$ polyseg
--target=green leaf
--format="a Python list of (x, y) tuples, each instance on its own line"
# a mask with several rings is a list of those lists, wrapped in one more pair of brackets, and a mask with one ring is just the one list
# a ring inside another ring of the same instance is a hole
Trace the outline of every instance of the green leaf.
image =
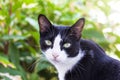
[(18, 71), (22, 72), (22, 76), (25, 80), (26, 73), (25, 75), (25, 71), (24, 71), (19, 63), (20, 63), (20, 58), (19, 60), (20, 57), (19, 52), (17, 47), (14, 43), (10, 43), (9, 45), (9, 49), (8, 52), (10, 60), (16, 67)]
[(39, 45), (39, 44), (40, 38), (39, 40), (40, 36), (39, 38), (40, 34), (38, 32), (32, 31), (30, 32), (33, 37), (38, 45)]
[(28, 23), (32, 25), (33, 28), (37, 31), (39, 31), (38, 22), (36, 20), (29, 17), (25, 17), (27, 18), (25, 19)]
[(37, 62), (37, 64), (35, 68), (35, 72), (37, 72), (47, 68), (50, 67), (51, 64), (46, 60), (46, 57), (45, 59), (42, 55)]
[(21, 71), (18, 71), (15, 69), (8, 68), (0, 67), (0, 73), (6, 74), (7, 72), (7, 74), (15, 76), (16, 75), (23, 76), (23, 73), (19, 72)]
[(7, 57), (0, 54), (0, 63), (5, 67), (7, 67), (16, 68), (13, 63), (10, 62)]
[(18, 68), (19, 64), (19, 53), (17, 48), (14, 43), (10, 43), (9, 47), (9, 51), (8, 52), (11, 62), (15, 64)]
[(2, 39), (5, 40), (23, 40), (27, 38), (26, 36), (13, 35), (6, 35), (2, 36)]
[(35, 49), (30, 46), (29, 44), (25, 43), (24, 45), (28, 48), (32, 55), (33, 56), (37, 55), (36, 54), (36, 53)]
[(92, 39), (99, 42), (101, 41), (105, 41), (107, 39), (105, 39), (103, 34), (102, 36), (102, 33), (98, 31), (93, 29), (88, 29), (90, 30), (85, 30), (83, 34), (83, 36), (87, 38)]

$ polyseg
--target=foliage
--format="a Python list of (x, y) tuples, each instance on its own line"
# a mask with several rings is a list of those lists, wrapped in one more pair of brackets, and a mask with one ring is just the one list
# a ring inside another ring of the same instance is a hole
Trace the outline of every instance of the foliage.
[[(114, 54), (119, 57), (120, 57), (120, 36), (118, 32), (119, 32), (120, 28), (120, 23), (115, 23), (111, 21), (110, 21), (109, 17), (110, 17), (112, 13), (111, 6), (108, 4), (112, 2), (112, 0), (104, 0), (100, 1), (94, 0), (75, 0), (77, 1), (71, 0), (58, 1), (56, 0), (5, 0), (1, 0), (0, 3), (0, 79), (2, 79), (9, 80), (12, 75), (13, 78), (17, 78), (14, 76), (18, 76), (17, 79), (18, 80), (56, 80), (56, 72), (54, 68), (49, 64), (43, 56), (40, 51), (39, 40), (39, 30), (37, 20), (38, 15), (41, 13), (46, 15), (53, 23), (57, 24), (72, 25), (77, 19), (81, 17), (85, 17), (86, 18), (86, 22), (84, 30), (83, 35), (84, 38), (93, 40), (99, 44), (105, 49), (107, 53)], [(117, 2), (120, 0), (116, 0), (113, 2)], [(102, 21), (98, 20), (102, 19)]]

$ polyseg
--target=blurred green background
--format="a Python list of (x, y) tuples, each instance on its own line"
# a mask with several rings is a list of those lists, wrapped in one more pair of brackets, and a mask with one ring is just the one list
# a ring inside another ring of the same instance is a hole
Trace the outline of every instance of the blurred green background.
[(120, 1), (118, 0), (0, 0), (0, 80), (57, 80), (57, 73), (53, 66), (48, 62), (47, 61), (41, 53), (40, 51), (39, 40), (39, 32), (38, 23), (37, 19), (39, 14), (45, 14), (49, 19), (53, 23), (59, 25), (71, 25), (80, 18), (83, 17), (86, 19), (86, 22), (83, 33), (83, 38), (94, 40), (97, 43), (105, 50), (107, 54), (115, 58), (119, 59), (120, 57), (120, 9), (119, 11), (120, 5)]

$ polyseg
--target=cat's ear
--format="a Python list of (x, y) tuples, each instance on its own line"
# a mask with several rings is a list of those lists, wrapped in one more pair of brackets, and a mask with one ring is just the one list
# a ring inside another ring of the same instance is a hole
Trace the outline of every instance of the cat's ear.
[(39, 29), (41, 29), (38, 31), (42, 32), (46, 32), (49, 28), (50, 30), (50, 28), (52, 25), (45, 15), (41, 14), (38, 16)]
[(80, 18), (74, 25), (73, 24), (70, 30), (70, 35), (74, 35), (75, 36), (79, 39), (81, 37), (81, 33), (85, 23), (85, 19), (84, 18)]

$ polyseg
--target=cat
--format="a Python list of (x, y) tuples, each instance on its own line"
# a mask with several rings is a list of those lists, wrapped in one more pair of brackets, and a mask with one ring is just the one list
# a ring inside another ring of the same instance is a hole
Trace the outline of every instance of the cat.
[(54, 65), (58, 72), (58, 76), (59, 80), (120, 80), (120, 63), (119, 61), (112, 58), (107, 55), (106, 54), (104, 50), (97, 44), (94, 41), (82, 39), (81, 37), (83, 28), (85, 23), (85, 19), (83, 18), (81, 18), (75, 23), (71, 26), (56, 26), (51, 23), (47, 18), (45, 15), (41, 14), (38, 17), (39, 28), (40, 38), (40, 47), (42, 52), (48, 60), (50, 63)]

